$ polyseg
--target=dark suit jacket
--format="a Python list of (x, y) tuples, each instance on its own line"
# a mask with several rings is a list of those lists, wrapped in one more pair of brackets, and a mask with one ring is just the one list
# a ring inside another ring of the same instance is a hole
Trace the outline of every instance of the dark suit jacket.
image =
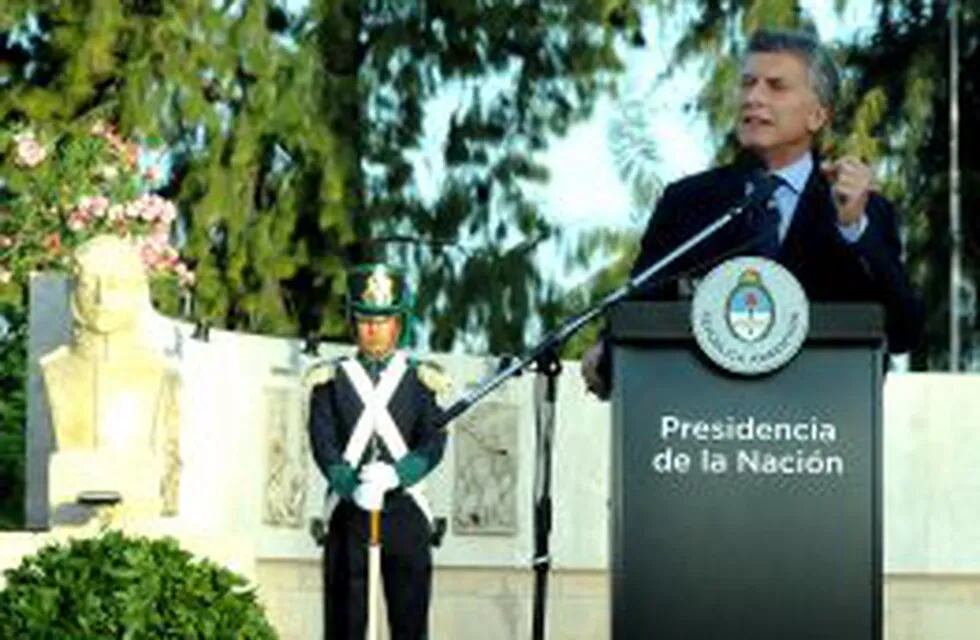
[[(920, 337), (924, 315), (922, 306), (911, 286), (902, 263), (896, 215), (891, 204), (879, 194), (872, 194), (866, 209), (868, 225), (860, 239), (851, 245), (839, 233), (829, 185), (820, 172), (818, 159), (801, 196), (777, 260), (797, 277), (810, 300), (817, 302), (844, 301), (879, 302), (885, 307), (889, 351), (902, 352), (914, 347)], [(742, 165), (729, 165), (690, 176), (668, 186), (657, 206), (642, 239), (640, 251), (631, 274), (636, 275), (717, 218), (744, 198), (750, 167)], [(679, 298), (678, 283), (686, 276), (698, 277), (729, 257), (754, 254), (755, 234), (751, 229), (748, 214), (738, 218), (697, 247), (636, 294), (639, 299), (667, 300)]]

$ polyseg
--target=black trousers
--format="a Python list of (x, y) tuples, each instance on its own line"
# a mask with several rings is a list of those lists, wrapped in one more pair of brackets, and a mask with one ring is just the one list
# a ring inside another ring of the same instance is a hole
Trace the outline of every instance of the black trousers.
[[(429, 522), (410, 496), (399, 492), (387, 495), (381, 521), (382, 579), (391, 640), (426, 640), (428, 631), (428, 612), (431, 595), (432, 568), (431, 559), (431, 530)], [(345, 499), (337, 506), (330, 520), (324, 556), (324, 602), (326, 639), (334, 640), (365, 640), (367, 617), (369, 514)]]

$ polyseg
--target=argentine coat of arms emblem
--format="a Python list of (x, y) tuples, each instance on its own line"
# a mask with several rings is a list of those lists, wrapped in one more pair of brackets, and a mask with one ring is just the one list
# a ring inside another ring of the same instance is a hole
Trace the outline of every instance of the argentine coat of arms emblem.
[(802, 347), (809, 327), (809, 307), (804, 291), (794, 276), (778, 263), (762, 257), (743, 257), (727, 261), (714, 268), (699, 284), (692, 303), (692, 328), (696, 341), (708, 358), (725, 370), (742, 375), (757, 375), (772, 371), (788, 363)]

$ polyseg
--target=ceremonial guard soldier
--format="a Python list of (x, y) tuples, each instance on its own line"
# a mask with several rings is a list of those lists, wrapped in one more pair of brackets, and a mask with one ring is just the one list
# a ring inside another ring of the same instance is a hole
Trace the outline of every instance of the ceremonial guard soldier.
[(347, 310), (357, 346), (357, 355), (332, 362), (311, 393), (309, 426), (313, 455), (328, 482), (324, 579), (325, 633), (332, 640), (360, 640), (377, 633), (377, 564), (381, 569), (391, 640), (421, 640), (426, 639), (431, 588), (431, 555), (432, 517), (419, 482), (438, 464), (443, 454), (447, 434), (436, 425), (441, 411), (435, 397), (449, 381), (434, 365), (416, 361), (399, 349), (409, 315), (410, 297), (404, 272), (381, 263), (354, 268), (348, 275)]

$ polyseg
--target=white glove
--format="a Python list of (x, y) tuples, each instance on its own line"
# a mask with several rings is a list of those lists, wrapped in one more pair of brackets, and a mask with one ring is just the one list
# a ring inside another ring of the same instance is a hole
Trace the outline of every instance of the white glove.
[(362, 509), (366, 511), (379, 511), (382, 509), (384, 497), (386, 491), (381, 485), (371, 482), (363, 482), (354, 490), (353, 497), (354, 502)]
[(360, 478), (361, 482), (375, 484), (383, 488), (384, 492), (398, 487), (400, 483), (397, 473), (393, 465), (383, 462), (377, 461), (368, 464), (363, 467), (360, 472)]

